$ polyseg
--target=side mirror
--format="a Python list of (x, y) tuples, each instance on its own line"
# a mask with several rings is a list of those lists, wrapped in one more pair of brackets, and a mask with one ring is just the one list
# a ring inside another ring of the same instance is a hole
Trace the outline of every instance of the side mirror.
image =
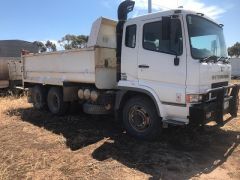
[(162, 40), (170, 40), (171, 36), (171, 17), (168, 17), (164, 16), (163, 18), (162, 16)]
[(169, 44), (171, 52), (175, 54), (173, 55), (177, 55), (176, 56), (174, 59), (174, 65), (177, 66), (180, 64), (180, 58), (178, 57), (182, 52), (182, 39), (181, 41), (182, 35), (181, 24), (179, 19), (177, 18), (166, 17), (162, 17), (162, 40), (167, 41), (169, 41)]

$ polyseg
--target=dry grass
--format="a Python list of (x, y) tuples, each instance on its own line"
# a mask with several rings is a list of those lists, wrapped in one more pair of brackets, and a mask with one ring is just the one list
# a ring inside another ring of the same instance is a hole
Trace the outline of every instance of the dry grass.
[(111, 121), (111, 117), (99, 117), (89, 116), (79, 113), (72, 113), (63, 117), (56, 117), (46, 112), (35, 111), (26, 101), (26, 97), (8, 97), (0, 97), (0, 180), (11, 179), (124, 179), (200, 179), (240, 179), (240, 122), (239, 118), (229, 121), (224, 127), (220, 128), (216, 126), (208, 127), (203, 131), (194, 131), (184, 128), (175, 127), (165, 130), (159, 140), (154, 142), (143, 142), (127, 136), (118, 126)]
[(6, 162), (0, 162), (0, 180), (10, 179), (9, 178), (9, 173), (10, 175), (9, 168)]

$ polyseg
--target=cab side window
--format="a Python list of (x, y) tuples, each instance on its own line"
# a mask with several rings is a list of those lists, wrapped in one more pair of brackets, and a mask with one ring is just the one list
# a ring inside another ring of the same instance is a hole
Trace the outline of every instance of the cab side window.
[(127, 26), (126, 29), (125, 44), (125, 46), (131, 48), (135, 48), (136, 46), (136, 34), (137, 26), (135, 25), (129, 25), (131, 26)]
[[(143, 48), (147, 50), (165, 53), (170, 54), (174, 54), (175, 48), (177, 48), (171, 45), (171, 40), (163, 40), (162, 35), (162, 21), (156, 21), (158, 22), (153, 22), (145, 24), (143, 28)], [(182, 45), (182, 39), (181, 24), (179, 20), (179, 23), (178, 32), (175, 33), (180, 33), (180, 35), (178, 36), (181, 43)], [(182, 46), (178, 48), (180, 48), (183, 46), (181, 45), (179, 46)]]

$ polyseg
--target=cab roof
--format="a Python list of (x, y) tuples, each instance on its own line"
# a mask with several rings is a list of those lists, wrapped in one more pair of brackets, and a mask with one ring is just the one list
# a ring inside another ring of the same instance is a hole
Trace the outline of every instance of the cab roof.
[(162, 11), (153, 13), (140, 16), (129, 19), (128, 22), (139, 21), (144, 21), (146, 20), (158, 18), (163, 16), (180, 15), (186, 16), (187, 15), (198, 15), (203, 17), (217, 24), (220, 24), (214, 20), (206, 15), (205, 14), (192, 11), (183, 9), (172, 9), (174, 10)]

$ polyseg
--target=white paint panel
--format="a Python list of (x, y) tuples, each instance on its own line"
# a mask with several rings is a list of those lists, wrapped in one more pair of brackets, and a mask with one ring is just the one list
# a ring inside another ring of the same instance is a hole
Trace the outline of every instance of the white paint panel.
[(9, 60), (8, 63), (9, 75), (9, 79), (12, 81), (18, 80), (22, 80), (22, 63), (21, 59), (17, 60)]
[(24, 71), (23, 74), (24, 82), (37, 83), (43, 84), (58, 85), (63, 85), (63, 82), (70, 82), (79, 83), (94, 84), (100, 89), (112, 89), (116, 87), (116, 66), (115, 49), (103, 48), (85, 48), (87, 49), (82, 49), (67, 51), (29, 55), (23, 57), (23, 67)]
[(91, 34), (90, 34), (88, 42), (87, 47), (95, 47), (95, 46), (111, 48), (116, 48), (116, 26), (117, 22), (106, 18), (101, 17), (94, 22), (92, 26)]
[(115, 89), (117, 85), (116, 78), (116, 53), (115, 49), (103, 48), (99, 48), (95, 50), (96, 56), (96, 63), (96, 86), (100, 89)]
[(94, 49), (87, 49), (83, 50), (65, 51), (53, 53), (48, 53), (33, 55), (26, 56), (23, 58), (24, 70), (24, 82), (34, 81), (43, 83), (57, 85), (61, 84), (65, 81), (77, 82), (94, 83), (95, 81), (95, 76), (91, 75), (95, 73), (95, 64)]

